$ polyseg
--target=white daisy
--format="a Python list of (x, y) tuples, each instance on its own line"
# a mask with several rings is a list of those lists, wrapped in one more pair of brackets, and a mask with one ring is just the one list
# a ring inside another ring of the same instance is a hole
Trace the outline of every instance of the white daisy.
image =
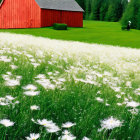
[(106, 119), (101, 121), (101, 129), (114, 129), (114, 128), (122, 126), (122, 122), (116, 119), (111, 116), (110, 118)]
[(102, 98), (98, 97), (95, 99), (99, 102), (103, 102), (104, 100)]
[(10, 95), (7, 95), (6, 98), (11, 101), (15, 99), (15, 98)]
[(91, 140), (89, 138), (85, 137), (81, 140)]
[(31, 132), (30, 137), (26, 137), (27, 140), (38, 140), (36, 139), (40, 138), (40, 134), (38, 133), (39, 134), (32, 133)]
[(37, 90), (37, 87), (34, 85), (30, 84), (22, 88), (25, 90), (28, 90), (33, 91)]
[(18, 67), (15, 65), (11, 65), (9, 66), (13, 69), (17, 69)]
[(54, 123), (51, 121), (49, 121), (45, 119), (41, 120), (37, 120), (37, 124), (44, 126), (49, 133), (59, 132), (58, 131), (60, 130), (58, 126)]
[(127, 107), (131, 107), (135, 108), (139, 106), (140, 104), (134, 101), (130, 101), (132, 102), (126, 102)]
[(0, 124), (4, 125), (6, 127), (13, 126), (14, 124), (15, 123), (7, 119), (2, 119), (4, 120), (0, 120)]
[(39, 110), (41, 108), (39, 106), (33, 105), (29, 108), (32, 110)]
[(68, 130), (66, 130), (64, 131), (62, 136), (57, 139), (59, 140), (75, 140), (77, 138), (71, 134)]
[(127, 87), (131, 87), (132, 86), (131, 81), (127, 81), (126, 84)]
[(46, 128), (47, 132), (51, 133), (55, 133), (61, 130), (60, 129), (58, 126), (54, 125), (53, 124), (50, 128)]
[(35, 96), (39, 95), (40, 92), (38, 91), (26, 91), (22, 94), (24, 94), (28, 96)]
[(17, 79), (8, 79), (10, 80), (6, 80), (5, 85), (8, 86), (12, 87), (20, 85), (20, 81)]
[(69, 122), (64, 123), (66, 124), (62, 124), (62, 127), (65, 128), (69, 128), (77, 124)]

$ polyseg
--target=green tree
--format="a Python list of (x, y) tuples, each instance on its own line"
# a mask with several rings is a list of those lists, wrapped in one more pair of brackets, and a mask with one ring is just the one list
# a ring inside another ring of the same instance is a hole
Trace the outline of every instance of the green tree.
[(140, 8), (138, 11), (137, 17), (136, 15), (137, 21), (137, 29), (139, 29), (140, 31)]
[(123, 26), (127, 26), (129, 20), (130, 21), (132, 22), (131, 27), (132, 28), (137, 29), (139, 24), (138, 21), (139, 23), (139, 17), (140, 19), (139, 15), (140, 7), (140, 0), (131, 0), (131, 1), (128, 6), (126, 10), (125, 9), (125, 13), (124, 13), (121, 21), (122, 25)]
[(85, 3), (85, 19), (89, 19), (89, 17), (91, 13), (91, 0), (86, 0)]
[(91, 7), (91, 12), (90, 19), (96, 20), (100, 20), (100, 9), (102, 2), (102, 0), (92, 0)]
[(100, 8), (100, 20), (103, 21), (105, 20), (105, 16), (107, 12), (108, 8), (108, 0), (103, 0), (103, 1)]

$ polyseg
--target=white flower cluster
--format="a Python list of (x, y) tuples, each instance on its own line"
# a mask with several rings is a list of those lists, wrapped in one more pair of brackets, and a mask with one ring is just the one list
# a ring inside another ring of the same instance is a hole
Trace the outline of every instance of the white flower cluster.
[(5, 106), (10, 105), (10, 104), (14, 106), (14, 105), (19, 103), (19, 101), (13, 101), (16, 99), (10, 95), (6, 95), (8, 96), (2, 97), (0, 99), (0, 106)]
[(7, 74), (3, 75), (2, 76), (5, 81), (5, 85), (11, 87), (19, 86), (20, 85), (20, 81), (22, 77), (23, 76), (16, 76), (11, 73), (12, 72), (7, 72)]
[(0, 61), (7, 62), (11, 62), (12, 60), (10, 56), (9, 58), (6, 56), (0, 56)]
[(26, 91), (22, 94), (24, 94), (28, 96), (35, 96), (39, 95), (40, 91), (36, 91), (37, 89), (37, 87), (31, 84), (28, 85), (22, 88)]
[(34, 121), (36, 120), (32, 119), (33, 122), (42, 126), (46, 128), (47, 132), (51, 133), (55, 133), (59, 131), (60, 131), (60, 129), (53, 121), (49, 121), (46, 119)]
[(55, 85), (51, 83), (52, 82), (48, 79), (45, 78), (47, 77), (43, 74), (39, 75), (35, 77), (36, 78), (36, 82), (42, 86), (46, 89), (53, 89), (51, 90), (55, 89)]

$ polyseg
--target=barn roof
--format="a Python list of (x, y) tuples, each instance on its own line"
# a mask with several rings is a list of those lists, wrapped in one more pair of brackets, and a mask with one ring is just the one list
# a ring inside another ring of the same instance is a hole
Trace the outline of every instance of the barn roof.
[(45, 9), (61, 10), (68, 11), (76, 11), (83, 12), (83, 10), (78, 4), (75, 0), (35, 0), (40, 7), (40, 8)]

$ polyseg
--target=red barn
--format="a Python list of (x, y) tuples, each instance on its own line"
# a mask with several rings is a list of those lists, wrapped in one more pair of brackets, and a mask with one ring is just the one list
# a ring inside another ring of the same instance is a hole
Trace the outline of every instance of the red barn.
[(11, 28), (37, 28), (51, 26), (54, 24), (52, 23), (64, 23), (68, 25), (70, 27), (83, 27), (83, 9), (79, 6), (75, 0), (4, 0), (1, 2), (0, 9), (0, 28), (4, 29)]

